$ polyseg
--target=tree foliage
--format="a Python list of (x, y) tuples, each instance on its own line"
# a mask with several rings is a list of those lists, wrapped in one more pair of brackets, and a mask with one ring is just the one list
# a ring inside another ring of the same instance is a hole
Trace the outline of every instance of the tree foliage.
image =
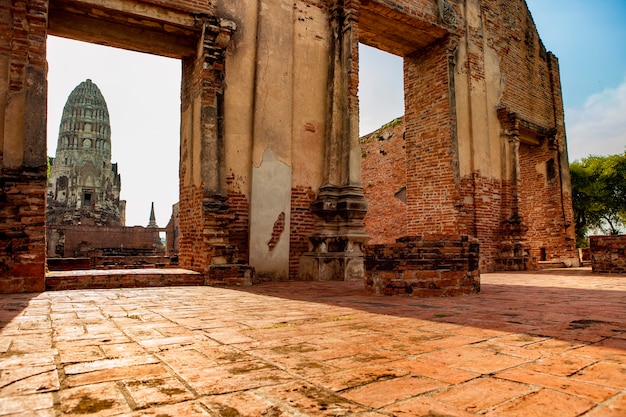
[(580, 244), (585, 241), (588, 233), (593, 230), (598, 229), (606, 234), (618, 234), (623, 231), (626, 224), (626, 153), (606, 156), (590, 156), (579, 161), (574, 161), (570, 166), (577, 241)]

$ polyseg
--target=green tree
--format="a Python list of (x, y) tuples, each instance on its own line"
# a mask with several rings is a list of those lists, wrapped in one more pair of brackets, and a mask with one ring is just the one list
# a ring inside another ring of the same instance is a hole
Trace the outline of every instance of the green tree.
[(579, 245), (586, 241), (587, 234), (594, 229), (598, 229), (607, 234), (618, 234), (623, 231), (626, 224), (626, 153), (606, 156), (590, 156), (579, 161), (575, 161), (570, 164), (577, 241)]

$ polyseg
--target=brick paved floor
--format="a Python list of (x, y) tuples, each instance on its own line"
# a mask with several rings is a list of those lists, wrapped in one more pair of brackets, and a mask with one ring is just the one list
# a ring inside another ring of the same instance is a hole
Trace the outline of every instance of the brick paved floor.
[(0, 416), (267, 416), (528, 416), (626, 416), (626, 276), (601, 276), (574, 269), (538, 273), (484, 274), (481, 294), (454, 298), (378, 297), (364, 294), (360, 284), (331, 282), (270, 283), (238, 290), (201, 287), (64, 291), (22, 295), (0, 295)]

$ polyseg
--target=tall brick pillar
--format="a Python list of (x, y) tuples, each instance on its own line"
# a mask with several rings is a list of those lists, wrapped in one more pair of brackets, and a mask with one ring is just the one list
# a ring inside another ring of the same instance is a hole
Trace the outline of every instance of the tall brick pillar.
[(450, 74), (450, 56), (455, 45), (450, 39), (444, 38), (426, 49), (404, 59), (405, 112), (407, 164), (407, 208), (408, 222), (407, 233), (411, 236), (437, 233), (459, 234), (460, 226), (460, 192), (459, 163), (455, 113), (451, 110), (453, 105), (453, 79)]
[(530, 256), (529, 252), (530, 248), (525, 238), (527, 228), (520, 212), (520, 195), (519, 191), (521, 178), (520, 163), (520, 116), (502, 107), (497, 110), (502, 130), (501, 135), (504, 141), (506, 159), (505, 164), (508, 168), (508, 194), (502, 195), (506, 205), (509, 209), (501, 223), (500, 230), (500, 239), (498, 245), (499, 254), (496, 260), (496, 270), (522, 270), (529, 269)]
[(310, 207), (315, 217), (315, 232), (309, 237), (311, 250), (300, 258), (299, 275), (301, 279), (318, 280), (357, 280), (364, 279), (364, 257), (362, 249), (368, 238), (364, 228), (364, 218), (367, 211), (367, 203), (364, 197), (361, 181), (361, 160), (358, 125), (359, 121), (357, 92), (358, 88), (358, 14), (359, 0), (335, 1), (330, 11), (332, 39), (328, 86), (329, 93), (326, 132), (326, 146), (324, 184), (320, 189), (317, 198)]
[(45, 225), (46, 167), (46, 121), (47, 99), (45, 48), (47, 24), (47, 1), (11, 2), (2, 0), (0, 4), (0, 91), (0, 292), (5, 293), (43, 291), (45, 282), (45, 260), (46, 254)]
[(182, 267), (205, 273), (208, 283), (217, 283), (226, 267), (237, 263), (236, 247), (229, 242), (229, 227), (235, 217), (227, 206), (223, 124), (223, 84), (225, 51), (236, 25), (224, 19), (206, 18), (196, 55), (183, 59), (183, 69), (181, 109), (180, 201), (181, 228), (179, 262)]

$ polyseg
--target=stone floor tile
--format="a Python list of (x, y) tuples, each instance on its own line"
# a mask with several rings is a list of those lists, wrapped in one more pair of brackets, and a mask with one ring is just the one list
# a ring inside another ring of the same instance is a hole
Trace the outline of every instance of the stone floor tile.
[(621, 363), (626, 363), (626, 339), (616, 338), (610, 338), (597, 343), (580, 347), (574, 351), (575, 354), (594, 358), (598, 360), (607, 361), (611, 361)]
[(71, 345), (66, 347), (59, 349), (59, 356), (62, 364), (66, 364), (73, 363), (86, 362), (99, 360), (106, 358), (101, 348), (97, 345), (93, 346), (84, 346), (77, 350), (75, 346)]
[(41, 412), (48, 411), (54, 407), (54, 401), (52, 393), (40, 393), (40, 394), (0, 397), (0, 416), (23, 414), (27, 411), (34, 413), (26, 415), (32, 415), (36, 412)]
[(44, 392), (58, 391), (60, 387), (57, 370), (55, 364), (41, 367), (21, 367), (14, 369), (2, 369), (0, 372), (0, 397), (41, 393)]
[(209, 412), (199, 403), (189, 401), (176, 404), (154, 407), (126, 414), (120, 415), (120, 417), (189, 417), (227, 417), (227, 415), (223, 415), (213, 414)]
[(135, 378), (123, 381), (123, 384), (131, 396), (138, 408), (145, 408), (149, 406), (181, 402), (193, 399), (194, 395), (177, 379), (169, 376), (165, 377), (153, 378)]
[(346, 398), (369, 407), (378, 408), (386, 406), (397, 401), (416, 396), (423, 393), (446, 387), (448, 384), (428, 378), (412, 376), (397, 378), (380, 382), (376, 382), (342, 393), (342, 396)]
[(53, 348), (52, 337), (52, 330), (41, 333), (22, 335), (18, 338), (13, 339), (8, 352), (18, 354), (48, 350)]
[(70, 387), (74, 387), (79, 386), (133, 378), (160, 377), (164, 377), (169, 374), (163, 364), (158, 363), (156, 364), (139, 365), (131, 366), (126, 366), (99, 370), (71, 375), (67, 376), (65, 380), (65, 384)]
[(2, 354), (7, 353), (10, 347), (12, 340), (12, 338), (10, 337), (0, 337), (0, 354)]
[(132, 411), (123, 395), (116, 384), (112, 382), (103, 383), (72, 388), (63, 390), (59, 393), (60, 409), (62, 416), (81, 416), (85, 415), (94, 416), (110, 416)]
[(371, 365), (388, 363), (393, 361), (397, 361), (405, 356), (398, 353), (386, 352), (381, 350), (370, 348), (366, 348), (364, 352), (360, 352), (354, 355), (337, 359), (327, 361), (328, 364), (337, 368), (344, 369), (359, 369), (365, 366)]
[(591, 365), (596, 362), (596, 359), (578, 356), (571, 353), (567, 353), (565, 354), (557, 355), (541, 358), (534, 362), (525, 366), (525, 368), (534, 371), (546, 373), (563, 376), (569, 376)]
[(54, 349), (47, 351), (42, 351), (35, 353), (30, 353), (0, 357), (0, 370), (15, 369), (26, 367), (40, 367), (55, 366), (55, 356), (59, 353)]
[(614, 388), (592, 384), (572, 378), (533, 371), (524, 367), (506, 370), (500, 373), (495, 374), (496, 377), (509, 380), (551, 389), (557, 391), (582, 397), (598, 402), (602, 402), (616, 394), (618, 390)]
[[(419, 397), (417, 398), (402, 402), (385, 407), (382, 411), (390, 413), (395, 417), (413, 417), (420, 416), (429, 417), (469, 417), (476, 416), (476, 414), (467, 412), (463, 410), (450, 405), (441, 403), (429, 397)], [(390, 414), (384, 414), (388, 416)]]
[(560, 392), (544, 389), (513, 400), (491, 410), (484, 415), (490, 417), (518, 417), (522, 416), (545, 417), (573, 417), (578, 416), (594, 407), (594, 402), (588, 399), (565, 394)]
[(433, 360), (442, 363), (447, 366), (454, 368), (476, 373), (485, 374), (489, 374), (493, 373), (529, 362), (528, 359), (498, 353), (488, 349), (482, 349), (466, 346), (449, 349), (444, 349), (433, 353), (429, 353), (419, 356), (420, 360), (427, 361)]
[(177, 374), (200, 395), (210, 395), (221, 394), (251, 389), (269, 385), (273, 385), (286, 382), (294, 379), (289, 374), (269, 364), (259, 361), (249, 361), (245, 362), (240, 362), (224, 365), (215, 365), (211, 367), (198, 367), (192, 364), (187, 364), (183, 367), (173, 367)]
[(283, 404), (283, 408), (288, 410), (292, 409), (305, 415), (325, 417), (337, 417), (349, 415), (367, 410), (362, 406), (358, 405), (337, 394), (330, 390), (321, 388), (317, 386), (298, 381), (287, 384), (268, 387), (263, 388), (259, 391), (265, 393), (264, 397), (272, 399), (274, 403)]
[[(179, 416), (223, 416), (235, 402), (242, 414), (281, 413), (281, 417), (310, 415), (321, 411), (328, 391), (360, 408), (351, 415), (361, 417), (441, 415), (462, 416), (489, 412), (494, 415), (539, 415), (565, 397), (572, 409), (595, 417), (623, 415), (626, 382), (622, 374), (626, 365), (626, 285), (623, 278), (581, 274), (569, 271), (483, 274), (481, 293), (474, 296), (445, 298), (379, 297), (363, 293), (362, 284), (349, 282), (271, 283), (233, 289), (202, 287), (149, 288), (52, 292), (30, 295), (0, 295), (0, 404), (49, 394), (59, 399), (56, 408), (27, 409), (25, 416), (61, 417), (61, 400), (83, 390), (84, 403), (103, 400), (101, 413), (136, 417)], [(461, 409), (460, 401), (476, 392), (488, 392), (490, 386), (530, 386), (536, 391), (476, 412)], [(59, 379), (48, 393), (15, 396), (47, 385), (57, 366)], [(81, 398), (72, 396), (72, 408), (80, 404)], [(164, 384), (143, 384), (149, 380), (163, 380)], [(110, 389), (114, 398), (99, 398)], [(159, 388), (179, 396), (167, 397)], [(136, 358), (151, 358), (146, 364)], [(169, 405), (149, 405), (170, 401)], [(477, 390), (459, 388), (476, 386)]]
[(505, 380), (489, 378), (479, 378), (462, 384), (456, 385), (438, 393), (433, 394), (431, 398), (440, 402), (449, 404), (457, 408), (476, 413), (496, 406), (504, 402), (533, 392), (534, 390), (530, 385), (522, 384)]
[(397, 378), (407, 375), (407, 371), (384, 365), (371, 365), (347, 370), (329, 372), (325, 369), (317, 375), (312, 376), (308, 373), (302, 372), (304, 377), (318, 385), (326, 387), (336, 392), (343, 391), (347, 389), (354, 388), (374, 382)]
[(127, 343), (112, 343), (100, 344), (99, 347), (104, 353), (105, 357), (110, 359), (117, 358), (132, 356), (138, 356), (146, 354), (146, 351), (139, 343), (129, 342)]
[(140, 355), (122, 358), (108, 359), (72, 364), (65, 366), (64, 370), (66, 375), (78, 374), (102, 370), (139, 365), (159, 363), (159, 361), (155, 356), (146, 354), (144, 355)]
[(560, 354), (566, 352), (579, 348), (586, 345), (579, 342), (549, 338), (546, 338), (546, 336), (539, 337), (544, 340), (530, 345), (525, 348), (528, 350), (535, 350), (540, 352), (543, 356)]
[(614, 387), (620, 389), (626, 388), (626, 365), (609, 362), (600, 362), (582, 370), (577, 374), (573, 378), (608, 387)]
[(199, 338), (192, 336), (174, 336), (170, 337), (160, 337), (137, 341), (139, 342), (137, 343), (150, 352), (156, 352), (167, 349), (173, 347), (182, 347), (192, 345), (200, 340)]
[(626, 416), (626, 392), (624, 392), (620, 395), (615, 397), (604, 403), (597, 406), (592, 410), (589, 413), (585, 414), (585, 417), (621, 417)]
[(260, 395), (256, 394), (254, 390), (247, 392), (237, 392), (228, 394), (203, 397), (199, 400), (210, 410), (210, 415), (215, 417), (226, 416), (248, 417), (267, 416), (287, 417), (291, 415), (283, 408)]
[(387, 366), (407, 371), (416, 374), (451, 384), (456, 384), (468, 381), (480, 376), (480, 374), (466, 371), (449, 367), (442, 363), (431, 360), (421, 360), (419, 357), (414, 359), (406, 359), (388, 363)]

